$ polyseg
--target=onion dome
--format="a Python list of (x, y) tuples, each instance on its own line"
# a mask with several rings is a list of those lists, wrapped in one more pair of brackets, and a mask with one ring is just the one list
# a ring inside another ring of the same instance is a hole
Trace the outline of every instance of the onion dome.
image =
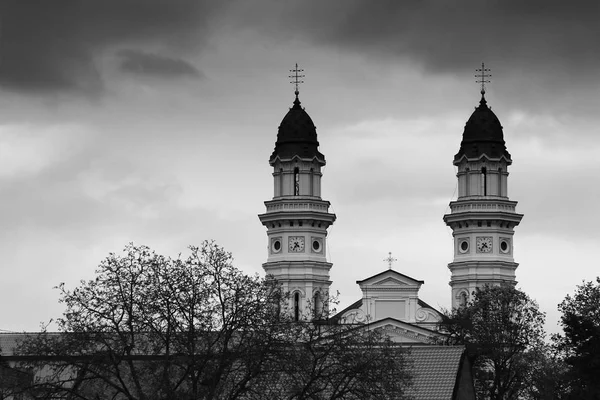
[(503, 137), (503, 129), (497, 117), (488, 106), (482, 91), (482, 97), (479, 105), (466, 123), (459, 151), (454, 158), (455, 163), (465, 156), (469, 159), (478, 158), (484, 155), (492, 159), (497, 159), (503, 156), (510, 162), (511, 158), (510, 153), (507, 151)]
[(275, 144), (275, 148), (270, 158), (270, 163), (273, 163), (278, 156), (281, 159), (290, 159), (297, 156), (303, 159), (311, 159), (316, 158), (324, 163), (325, 159), (318, 149), (319, 144), (317, 140), (316, 128), (311, 118), (301, 106), (298, 97), (298, 91), (296, 91), (296, 98), (292, 107), (284, 117), (278, 129), (277, 140)]

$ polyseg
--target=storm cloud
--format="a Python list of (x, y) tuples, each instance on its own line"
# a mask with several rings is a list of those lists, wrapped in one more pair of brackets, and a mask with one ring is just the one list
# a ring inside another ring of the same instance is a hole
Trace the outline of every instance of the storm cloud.
[[(165, 78), (200, 73), (185, 57), (186, 52), (196, 54), (218, 30), (226, 26), (219, 34), (238, 35), (249, 29), (283, 42), (299, 38), (319, 46), (364, 54), (376, 59), (398, 58), (420, 66), (424, 70), (439, 74), (462, 75), (484, 61), (494, 69), (519, 81), (526, 75), (532, 86), (548, 85), (548, 79), (556, 85), (589, 85), (585, 78), (600, 68), (600, 56), (594, 45), (600, 38), (600, 4), (594, 1), (585, 0), (574, 3), (562, 1), (481, 1), (469, 0), (460, 2), (383, 0), (375, 2), (363, 0), (331, 1), (271, 2), (160, 0), (5, 0), (2, 10), (0, 85), (19, 91), (68, 91), (95, 93), (102, 91), (104, 75), (97, 60), (107, 54), (118, 57), (119, 50), (131, 49), (121, 54), (121, 69), (155, 75)], [(182, 50), (177, 52), (156, 53), (156, 48)]]
[(145, 75), (153, 75), (165, 77), (181, 77), (185, 76), (192, 77), (202, 77), (201, 73), (196, 67), (182, 59), (172, 58), (156, 54), (152, 54), (133, 50), (121, 50), (118, 55), (122, 57), (121, 69), (128, 72)]
[[(2, 17), (2, 34), (0, 46), (0, 85), (11, 90), (31, 92), (50, 92), (61, 91), (96, 94), (103, 89), (103, 75), (99, 68), (98, 59), (107, 52), (116, 51), (125, 46), (159, 45), (168, 48), (181, 48), (192, 45), (196, 47), (203, 45), (207, 21), (218, 12), (223, 3), (217, 2), (177, 0), (52, 0), (5, 0), (1, 9)], [(179, 65), (180, 72), (185, 70), (189, 73), (193, 71), (183, 60), (173, 61), (137, 53), (137, 61), (144, 61), (145, 65), (151, 64), (153, 72), (161, 69), (163, 77), (167, 68)], [(136, 53), (129, 53), (130, 57)]]
[[(556, 69), (555, 63), (577, 67), (580, 73), (595, 71), (600, 65), (600, 55), (593, 46), (600, 38), (600, 26), (597, 22), (600, 15), (600, 3), (589, 0), (570, 2), (555, 0), (546, 1), (536, 0), (525, 2), (513, 0), (503, 1), (484, 1), (470, 0), (458, 2), (445, 2), (433, 0), (415, 1), (377, 1), (353, 0), (342, 2), (313, 2), (311, 7), (305, 2), (295, 5), (294, 9), (284, 8), (275, 9), (277, 19), (265, 12), (266, 18), (260, 23), (273, 26), (293, 36), (299, 35), (308, 37), (316, 43), (368, 53), (377, 57), (405, 57), (423, 64), (429, 70), (440, 72), (454, 72), (472, 67), (483, 60), (510, 60), (517, 70), (525, 65), (538, 66), (544, 65), (546, 70)], [(261, 13), (255, 12), (254, 16), (260, 18)]]

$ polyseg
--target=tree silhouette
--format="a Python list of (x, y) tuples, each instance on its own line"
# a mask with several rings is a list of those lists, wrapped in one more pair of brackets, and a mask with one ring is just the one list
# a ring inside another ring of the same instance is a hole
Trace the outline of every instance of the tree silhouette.
[(34, 383), (25, 389), (35, 398), (121, 399), (141, 400), (184, 399), (344, 399), (401, 398), (408, 381), (403, 352), (378, 333), (348, 325), (333, 325), (322, 321), (309, 321), (313, 314), (309, 311), (299, 324), (293, 321), (288, 309), (289, 299), (274, 279), (246, 275), (232, 265), (232, 255), (214, 243), (205, 241), (200, 247), (191, 247), (189, 257), (173, 259), (159, 255), (144, 246), (127, 245), (122, 255), (110, 254), (97, 268), (95, 279), (81, 282), (74, 290), (59, 284), (60, 300), (67, 309), (58, 321), (59, 333), (42, 332), (29, 338), (20, 346), (21, 368), (35, 372)]

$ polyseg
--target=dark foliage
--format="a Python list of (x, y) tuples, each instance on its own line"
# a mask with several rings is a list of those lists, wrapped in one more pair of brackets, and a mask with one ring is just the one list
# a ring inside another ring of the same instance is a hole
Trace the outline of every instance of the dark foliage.
[(479, 399), (505, 400), (522, 398), (531, 386), (534, 373), (533, 360), (543, 345), (544, 333), (543, 329), (544, 314), (538, 310), (538, 305), (524, 293), (510, 286), (486, 286), (475, 292), (471, 300), (463, 307), (454, 309), (443, 317), (442, 327), (448, 334), (447, 341), (451, 344), (462, 344), (466, 346), (473, 364), (476, 389)]
[(347, 325), (331, 325), (310, 322), (292, 323), (286, 311), (288, 299), (274, 280), (245, 275), (233, 266), (231, 255), (212, 242), (204, 242), (200, 248), (192, 247), (188, 259), (172, 259), (158, 255), (146, 247), (129, 245), (121, 256), (112, 254), (99, 265), (94, 280), (83, 282), (72, 291), (60, 285), (60, 300), (67, 308), (58, 322), (60, 333), (42, 332), (23, 343), (19, 351), (23, 361), (19, 367), (35, 372), (35, 380), (25, 391), (36, 398), (118, 399), (144, 400), (181, 399), (376, 399), (401, 398), (408, 382), (403, 352), (377, 333)]
[(593, 282), (585, 282), (578, 286), (573, 296), (569, 295), (557, 306), (562, 313), (560, 322), (565, 334), (554, 337), (559, 347), (564, 353), (566, 362), (571, 368), (568, 376), (572, 399), (595, 400), (600, 398), (600, 276)]

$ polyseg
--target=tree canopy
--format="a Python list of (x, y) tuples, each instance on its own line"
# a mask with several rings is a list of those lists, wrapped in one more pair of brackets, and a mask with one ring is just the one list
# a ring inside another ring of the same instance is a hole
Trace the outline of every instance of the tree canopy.
[(448, 342), (452, 344), (462, 344), (466, 346), (473, 363), (476, 389), (480, 399), (506, 400), (519, 398), (531, 384), (532, 371), (530, 363), (532, 354), (535, 350), (544, 347), (544, 332), (543, 327), (545, 316), (538, 310), (538, 305), (523, 292), (511, 286), (485, 286), (476, 291), (466, 305), (447, 312), (442, 320), (442, 329), (448, 333)]
[(374, 399), (401, 398), (409, 381), (403, 352), (379, 333), (347, 325), (329, 324), (326, 314), (321, 321), (294, 322), (287, 311), (288, 297), (274, 279), (247, 275), (233, 266), (232, 255), (213, 242), (206, 241), (199, 247), (191, 247), (188, 258), (170, 258), (157, 254), (145, 246), (128, 245), (122, 254), (111, 254), (98, 265), (95, 279), (81, 282), (74, 290), (59, 284), (60, 300), (65, 306), (65, 313), (57, 320), (59, 333), (40, 332), (23, 343), (18, 351), (25, 357), (21, 367), (37, 372), (33, 384), (26, 390), (37, 397), (59, 396), (86, 399), (126, 399), (137, 400), (188, 399)]
[(571, 368), (569, 375), (570, 388), (574, 399), (600, 399), (600, 340), (600, 277), (597, 277), (595, 282), (584, 282), (577, 287), (573, 295), (567, 295), (558, 307), (562, 314), (560, 322), (565, 333), (554, 338), (565, 355), (565, 360)]

